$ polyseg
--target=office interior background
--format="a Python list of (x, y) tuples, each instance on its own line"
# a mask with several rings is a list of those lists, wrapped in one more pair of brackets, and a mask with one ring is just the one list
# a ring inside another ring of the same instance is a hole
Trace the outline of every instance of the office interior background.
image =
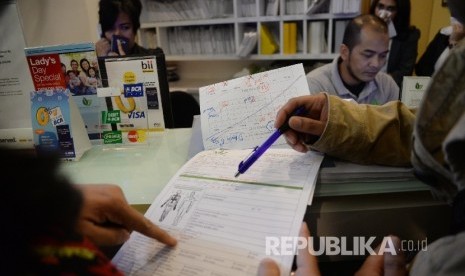
[[(84, 0), (80, 1), (68, 0), (17, 0), (18, 8), (23, 25), (23, 33), (28, 47), (69, 43), (88, 42), (94, 42), (98, 40), (98, 0)], [(177, 71), (181, 79), (211, 79), (212, 83), (218, 81), (231, 79), (235, 73), (240, 71), (245, 67), (251, 64), (265, 64), (270, 61), (262, 60), (250, 60), (246, 58), (233, 60), (196, 60), (176, 61)], [(417, 26), (421, 31), (418, 50), (418, 59), (424, 51), (426, 47), (440, 28), (448, 25), (450, 21), (450, 14), (447, 7), (443, 6), (444, 0), (411, 0), (411, 24)], [(362, 12), (367, 12), (371, 0), (362, 0)]]

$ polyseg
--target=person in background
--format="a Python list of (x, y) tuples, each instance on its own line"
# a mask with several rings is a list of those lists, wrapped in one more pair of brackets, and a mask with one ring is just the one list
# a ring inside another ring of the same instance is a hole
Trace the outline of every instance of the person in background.
[[(0, 263), (2, 275), (123, 275), (100, 250), (100, 246), (109, 246), (120, 245), (128, 239), (130, 232), (134, 230), (172, 246), (176, 245), (176, 240), (128, 205), (120, 188), (114, 185), (74, 185), (64, 176), (59, 173), (59, 159), (54, 156), (45, 156), (37, 157), (31, 153), (0, 147), (0, 159), (3, 185), (0, 195), (0, 215), (2, 219), (0, 234), (3, 239), (0, 252)], [(21, 164), (22, 172), (17, 171), (18, 164)]]
[[(421, 76), (431, 76), (440, 68), (447, 57), (451, 48), (454, 47), (461, 38), (465, 36), (465, 30), (462, 23), (461, 23), (455, 18), (451, 17), (451, 25), (440, 29), (433, 39), (428, 45), (425, 51), (418, 61), (415, 67), (415, 71), (416, 75)], [(452, 32), (452, 31), (455, 28), (454, 36), (451, 36)]]
[(340, 47), (340, 55), (334, 59), (332, 63), (324, 65), (311, 71), (307, 75), (307, 79), (309, 87), (311, 93), (316, 93), (320, 91), (325, 91), (330, 94), (338, 96), (345, 99), (351, 99), (359, 103), (378, 104), (383, 104), (390, 101), (394, 101), (399, 99), (399, 88), (390, 76), (380, 71), (385, 64), (388, 51), (389, 39), (387, 26), (385, 22), (379, 18), (373, 15), (360, 15), (350, 21), (345, 30), (342, 43)]
[[(370, 255), (355, 275), (462, 275), (465, 269), (465, 219), (465, 110), (462, 106), (465, 101), (465, 39), (461, 39), (451, 51), (440, 70), (435, 74), (425, 94), (422, 104), (418, 110), (412, 110), (399, 101), (380, 106), (351, 104), (327, 93), (293, 98), (279, 110), (275, 122), (275, 127), (280, 126), (296, 108), (304, 106), (309, 113), (305, 116), (293, 116), (288, 120), (290, 128), (284, 135), (289, 145), (296, 150), (302, 152), (315, 150), (347, 160), (364, 164), (405, 165), (413, 165), (415, 175), (431, 188), (432, 194), (452, 205), (453, 213), (449, 235), (441, 238), (429, 244), (426, 251), (420, 251), (407, 267), (405, 256), (398, 254)], [(452, 16), (460, 22), (465, 22), (465, 0), (448, 0), (448, 5)], [(260, 265), (258, 275), (279, 275), (277, 264), (266, 258)], [(301, 257), (297, 256), (297, 276), (313, 274), (298, 273), (300, 267), (315, 267), (316, 257), (309, 253)], [(465, 23), (461, 23), (461, 27), (453, 30), (453, 35), (463, 27)], [(393, 245), (398, 249), (399, 241), (397, 237)], [(309, 237), (304, 234), (300, 236)]]
[[(102, 33), (101, 34), (101, 39), (96, 42), (96, 48), (97, 56), (101, 57), (110, 56), (120, 56), (138, 54), (156, 54), (162, 51), (160, 48), (150, 49), (143, 48), (135, 42), (137, 32), (140, 27), (140, 18), (142, 7), (140, 0), (99, 0), (99, 22)], [(111, 44), (114, 35), (126, 38), (127, 46), (123, 45), (122, 39), (117, 39), (117, 52), (112, 51)]]
[(401, 90), (402, 88), (403, 76), (411, 76), (413, 73), (418, 53), (418, 43), (420, 36), (420, 30), (414, 26), (410, 26), (410, 21), (411, 5), (410, 0), (373, 0), (370, 9), (370, 14), (376, 15), (385, 20), (388, 25), (389, 29), (390, 42), (388, 58), (388, 62), (382, 70), (391, 75), (399, 87)]

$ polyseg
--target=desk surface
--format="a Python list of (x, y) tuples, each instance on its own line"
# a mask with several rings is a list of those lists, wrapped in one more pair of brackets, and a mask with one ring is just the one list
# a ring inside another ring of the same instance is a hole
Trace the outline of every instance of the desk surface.
[(150, 133), (149, 143), (145, 145), (130, 146), (115, 148), (114, 146), (94, 145), (91, 150), (87, 151), (79, 161), (62, 163), (62, 170), (74, 183), (83, 184), (96, 184), (109, 183), (119, 185), (123, 190), (127, 199), (130, 204), (150, 204), (156, 197), (171, 178), (187, 160), (189, 145), (192, 131), (189, 127), (188, 129), (167, 129), (163, 132)]
[[(429, 242), (447, 234), (451, 211), (446, 205), (433, 199), (426, 186), (416, 181), (398, 181), (399, 182), (363, 183), (339, 183), (317, 184), (312, 205), (308, 207), (305, 219), (315, 237), (330, 236), (363, 236), (368, 237), (373, 236), (380, 237), (390, 234), (395, 234), (407, 240), (419, 241), (427, 238)], [(118, 149), (114, 149), (101, 145), (94, 145), (79, 161), (62, 163), (62, 170), (75, 183), (85, 184), (96, 183), (110, 183), (119, 185), (123, 190), (129, 203), (144, 213), (171, 178), (188, 159), (193, 154), (200, 149), (195, 141), (191, 140), (191, 136), (196, 138), (196, 128), (192, 129), (168, 129), (163, 132), (152, 134), (149, 144)], [(341, 256), (323, 256), (318, 259), (323, 262), (359, 260), (362, 256)]]
[[(87, 151), (79, 161), (62, 163), (62, 170), (75, 184), (108, 183), (119, 185), (123, 190), (129, 203), (133, 205), (146, 204), (151, 204), (178, 169), (192, 156), (203, 149), (202, 141), (199, 137), (200, 133), (199, 121), (194, 118), (194, 128), (176, 129), (167, 129), (163, 132), (151, 133), (149, 143), (145, 145), (119, 147), (100, 145), (94, 145), (91, 150)], [(315, 197), (389, 193), (420, 191), (428, 190), (427, 186), (416, 180), (410, 181), (398, 181), (361, 183), (341, 183), (317, 184), (315, 191)]]

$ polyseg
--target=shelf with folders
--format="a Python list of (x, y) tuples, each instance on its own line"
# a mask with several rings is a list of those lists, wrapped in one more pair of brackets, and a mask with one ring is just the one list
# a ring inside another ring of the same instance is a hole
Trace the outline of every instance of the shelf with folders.
[(140, 44), (145, 47), (161, 47), (164, 51), (168, 60), (243, 59), (324, 59), (328, 60), (337, 56), (339, 47), (334, 44), (342, 42), (341, 26), (346, 27), (341, 22), (346, 22), (360, 13), (361, 0), (209, 0), (174, 0), (170, 1), (152, 0), (145, 0), (144, 5), (141, 28), (138, 36)]

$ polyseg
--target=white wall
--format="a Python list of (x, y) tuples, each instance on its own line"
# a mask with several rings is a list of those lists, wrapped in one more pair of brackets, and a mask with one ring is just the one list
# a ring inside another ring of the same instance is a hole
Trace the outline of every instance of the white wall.
[(97, 32), (98, 16), (98, 0), (17, 0), (18, 7), (22, 23), (23, 31), (27, 46), (30, 47), (44, 45), (49, 45), (84, 42), (95, 42), (98, 38)]

